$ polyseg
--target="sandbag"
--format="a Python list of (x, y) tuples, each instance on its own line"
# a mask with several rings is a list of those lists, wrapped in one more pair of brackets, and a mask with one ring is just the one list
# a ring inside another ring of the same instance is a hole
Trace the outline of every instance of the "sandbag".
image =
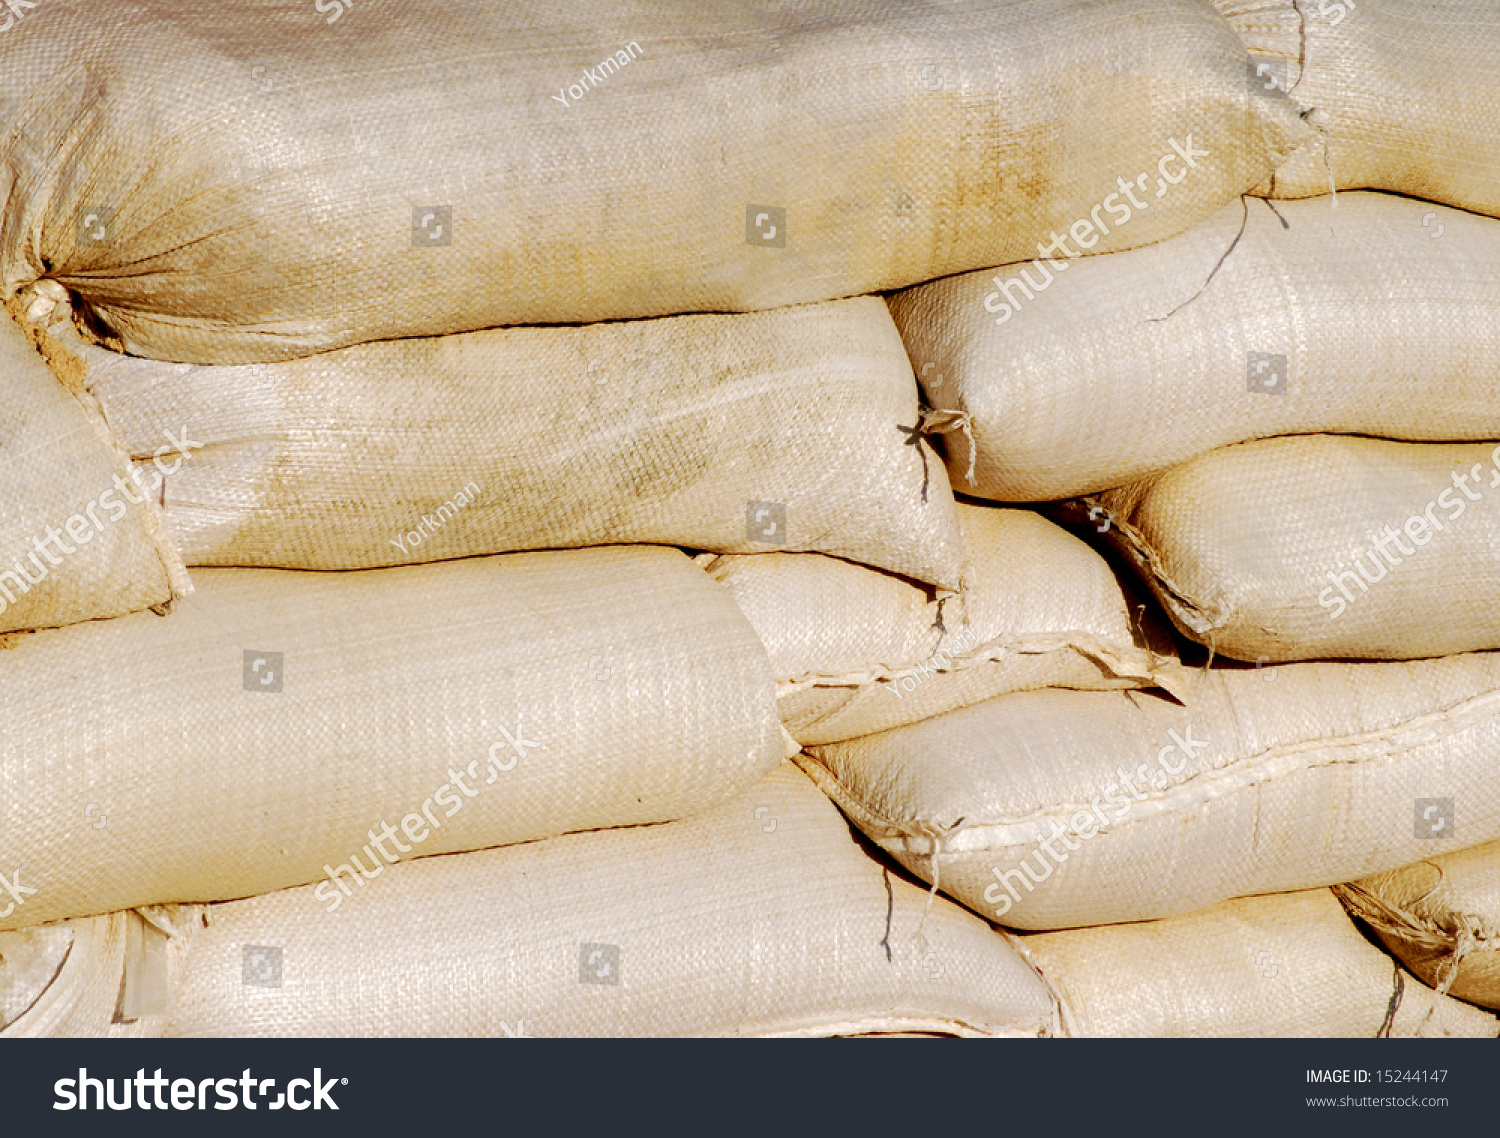
[(1227, 901), (1202, 911), (1161, 921), (1037, 934), (1020, 939), (1030, 957), (1061, 996), (1070, 1036), (1086, 1037), (1187, 1038), (1222, 1037), (1406, 1038), (1451, 1036), (1492, 1038), (1500, 1033), (1500, 1021), (1422, 985), (1364, 939), (1327, 889)]
[[(834, 807), (789, 765), (707, 815), (663, 826), (606, 831), (400, 865), (341, 910), (328, 914), (309, 887), (185, 911), (186, 934), (170, 941), (172, 980), (167, 1034), (190, 1036), (362, 1037), (367, 1036), (645, 1036), (822, 1035), (912, 1031), (962, 1035), (1038, 1036), (1056, 1033), (1055, 1005), (1043, 983), (989, 926), (943, 898), (927, 909), (927, 892), (884, 867), (861, 848)], [(244, 983), (246, 945), (261, 953), (268, 984)]]
[(7, 713), (0, 721), (0, 867), (28, 893), (0, 911), (0, 930), (149, 904), (242, 897), (321, 879), (351, 892), (396, 859), (532, 840), (577, 830), (665, 821), (703, 811), (759, 780), (782, 761), (790, 745), (775, 716), (773, 685), (763, 647), (732, 601), (680, 552), (654, 547), (613, 547), (588, 551), (528, 554), (344, 574), (204, 569), (194, 598), (165, 621), (146, 613), (34, 635), (0, 655)]
[(703, 557), (708, 574), (728, 589), (765, 644), (777, 685), (778, 710), (789, 733), (803, 746), (832, 742), (915, 722), (1006, 692), (1051, 686), (1094, 690), (1174, 684), (1177, 664), (1135, 645), (1130, 614), (1117, 578), (1099, 555), (1061, 528), (1032, 512), (959, 504), (958, 515), (968, 561), (966, 592), (945, 599), (897, 577), (817, 554)]
[(0, 1040), (27, 1038), (158, 1038), (163, 1032), (169, 978), (165, 936), (159, 916), (129, 910), (0, 933)]
[(1053, 689), (1004, 695), (912, 726), (808, 750), (804, 768), (868, 836), (905, 866), (989, 919), (1020, 929), (1052, 929), (1169, 917), (1242, 895), (1328, 886), (1408, 864), (1417, 858), (1500, 838), (1500, 655), (1487, 653), (1411, 663), (1301, 664), (1269, 668), (1199, 669), (1179, 702), (1158, 691), (1082, 692)]
[(1317, 131), (1258, 192), (1286, 199), (1328, 194), (1331, 189), (1383, 189), (1500, 217), (1500, 11), (1488, 0), (1431, 0), (1417, 5), (1399, 0), (1319, 0), (1315, 8), (1308, 0), (1215, 0), (1216, 5), (1243, 39), (1266, 83), (1288, 93)]
[[(1253, 438), (1306, 433), (1354, 433), (1418, 442), (1500, 439), (1500, 334), (1493, 319), (1494, 266), (1500, 262), (1500, 222), (1385, 194), (1355, 193), (1303, 203), (1234, 202), (1189, 232), (1147, 248), (1069, 262), (1050, 287), (1026, 300), (1020, 266), (958, 276), (913, 288), (890, 298), (891, 309), (933, 405), (967, 415), (975, 443), (975, 488), (955, 479), (956, 488), (1000, 501), (1049, 501), (1124, 486), (1217, 447)], [(1008, 284), (1019, 308), (996, 324), (997, 279)], [(970, 453), (960, 444), (948, 450), (951, 471), (966, 472)]]
[(1453, 853), (1434, 856), (1400, 869), (1334, 888), (1349, 911), (1372, 928), (1389, 950), (1427, 983), (1458, 998), (1500, 1010), (1500, 843), (1492, 843)]
[(725, 552), (814, 549), (889, 569), (951, 590), (958, 586), (961, 550), (946, 471), (921, 434), (917, 389), (899, 336), (879, 298), (855, 299), (764, 313), (683, 317), (575, 328), (499, 330), (359, 346), (287, 363), (234, 368), (163, 364), (124, 356), (83, 343), (59, 321), (54, 352), (75, 366), (130, 452), (151, 461), (165, 423), (192, 420), (194, 456), (166, 485), (164, 511), (171, 534), (188, 565), (351, 569), (510, 551), (621, 543), (661, 543)]
[(366, 0), (357, 5), (289, 0), (117, 0), (103, 22), (90, 0), (48, 0), (0, 40), (0, 166), (10, 172), (0, 215), (0, 275), (7, 298), (38, 280), (56, 280), (82, 298), (87, 323), (105, 342), (138, 356), (196, 363), (241, 364), (286, 359), (362, 342), (519, 324), (588, 322), (689, 312), (753, 310), (874, 292), (1033, 255), (1039, 241), (1076, 223), (1129, 183), (1147, 198), (1097, 249), (1140, 246), (1181, 231), (1268, 176), (1310, 132), (1287, 97), (1249, 98), (1243, 44), (1208, 0), (1116, 0), (1106, 12), (1089, 0), (909, 0), (719, 6), (674, 0), (437, 6)]
[(1180, 630), (1226, 656), (1261, 662), (1328, 658), (1409, 659), (1500, 648), (1500, 564), (1495, 555), (1495, 534), (1500, 531), (1500, 447), (1493, 443), (1444, 445), (1403, 443), (1338, 436), (1306, 436), (1245, 443), (1217, 450), (1143, 483), (1084, 500), (1076, 515), (1092, 512), (1111, 521), (1110, 536), (1128, 552)]
[[(0, 632), (59, 626), (166, 606), (192, 589), (185, 568), (147, 501), (152, 487), (151, 468), (183, 463), (169, 442), (147, 455), (147, 474), (133, 474), (131, 464), (88, 399), (82, 402), (56, 380), (12, 316), (0, 310), (0, 380), (6, 396), (0, 407)], [(159, 429), (171, 433), (182, 424), (163, 420)]]

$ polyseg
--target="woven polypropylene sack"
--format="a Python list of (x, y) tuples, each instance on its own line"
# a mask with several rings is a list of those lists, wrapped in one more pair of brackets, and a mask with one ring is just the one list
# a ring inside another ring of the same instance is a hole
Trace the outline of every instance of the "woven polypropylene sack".
[(0, 933), (0, 1040), (26, 1038), (153, 1038), (162, 1035), (168, 990), (168, 960), (165, 934), (140, 913), (130, 910)]
[[(1500, 221), (1383, 194), (1357, 193), (1305, 202), (1235, 202), (1190, 231), (1151, 247), (1075, 261), (1041, 292), (998, 325), (985, 300), (997, 297), (995, 280), (1016, 281), (1020, 266), (959, 276), (913, 288), (891, 298), (891, 308), (929, 398), (936, 407), (967, 414), (976, 447), (975, 488), (955, 477), (955, 487), (999, 501), (1048, 501), (1119, 487), (1217, 447), (1257, 437), (1324, 432), (1434, 441), (1500, 439), (1500, 334), (1494, 319), (1494, 266), (1500, 262)], [(950, 469), (963, 476), (971, 457), (962, 444), (949, 449)]]
[(509, 551), (621, 543), (662, 543), (726, 552), (812, 549), (883, 567), (951, 590), (959, 585), (960, 543), (946, 471), (924, 437), (910, 364), (884, 304), (874, 297), (760, 313), (683, 317), (572, 328), (498, 330), (359, 346), (287, 363), (238, 367), (198, 367), (140, 360), (81, 343), (64, 320), (55, 326), (54, 354), (73, 362), (127, 448), (149, 469), (166, 427), (190, 424), (191, 457), (169, 478), (162, 496), (169, 529), (188, 565), (349, 569)]
[(1182, 632), (1229, 657), (1260, 662), (1331, 658), (1410, 659), (1500, 648), (1500, 566), (1495, 545), (1500, 526), (1500, 447), (1493, 444), (1415, 444), (1337, 436), (1307, 436), (1245, 443), (1215, 451), (1148, 481), (1085, 501), (1076, 512), (1103, 510), (1113, 521), (1111, 536), (1128, 552)]
[[(1370, 926), (1391, 951), (1426, 982), (1461, 999), (1500, 1010), (1500, 843), (1491, 843), (1462, 851), (1430, 857), (1406, 867), (1335, 888), (1349, 911)], [(1427, 821), (1433, 829), (1461, 824), (1459, 819), (1444, 816), (1444, 803), (1434, 802)]]
[(1021, 938), (1021, 945), (1062, 997), (1069, 1034), (1084, 1037), (1182, 1038), (1187, 1037), (1494, 1037), (1500, 1033), (1500, 1020), (1424, 987), (1363, 938), (1329, 891), (1319, 890), (1229, 901), (1200, 912), (1160, 921), (1041, 934)]
[(766, 646), (777, 685), (779, 710), (788, 732), (802, 745), (834, 742), (914, 722), (1006, 692), (1051, 686), (1095, 690), (1173, 684), (1178, 666), (1135, 644), (1125, 597), (1113, 572), (1099, 555), (1061, 528), (1034, 513), (961, 504), (957, 509), (967, 557), (966, 592), (947, 600), (898, 577), (820, 555), (729, 556), (707, 559), (706, 570), (731, 592)]
[(779, 724), (765, 651), (730, 597), (679, 552), (649, 546), (528, 554), (344, 574), (249, 570), (201, 570), (196, 595), (165, 620), (147, 613), (37, 634), (0, 655), (0, 678), (9, 711), (0, 723), (0, 866), (26, 865), (19, 880), (32, 893), (0, 922), (0, 929), (154, 903), (232, 899), (334, 876), (379, 870), (375, 848), (411, 857), (525, 841), (577, 830), (671, 820), (705, 810), (762, 778), (793, 749)]
[(1500, 217), (1500, 10), (1489, 0), (1426, 0), (1418, 5), (1401, 0), (1319, 0), (1315, 8), (1308, 0), (1215, 0), (1217, 6), (1240, 34), (1265, 82), (1286, 90), (1318, 132), (1258, 192), (1289, 199), (1330, 193), (1330, 189), (1383, 189)]
[[(1296, 664), (1269, 669), (1219, 668), (1198, 672), (1179, 703), (1159, 691), (1082, 692), (1051, 689), (1006, 695), (911, 726), (810, 750), (799, 762), (863, 831), (904, 865), (988, 918), (1021, 929), (1053, 929), (1167, 917), (1243, 895), (1327, 886), (1408, 864), (1422, 856), (1500, 838), (1500, 655), (1485, 653), (1412, 663)], [(1462, 821), (1461, 837), (1417, 823), (1424, 801), (1444, 798)]]
[[(90, 0), (49, 0), (0, 39), (0, 163), (9, 173), (0, 206), (0, 271), (6, 296), (42, 278), (60, 282), (80, 295), (100, 336), (134, 355), (199, 363), (241, 364), (291, 358), (355, 343), (517, 324), (584, 322), (705, 311), (743, 311), (880, 291), (1029, 255), (1038, 241), (1086, 216), (1126, 178), (1149, 195), (1162, 163), (1180, 181), (1100, 249), (1142, 245), (1181, 231), (1268, 176), (1308, 133), (1289, 99), (1250, 97), (1242, 43), (1208, 0), (1116, 0), (1104, 11), (1090, 0), (894, 0), (890, 3), (703, 5), (692, 0), (416, 5), (395, 0), (238, 0), (113, 0), (106, 20)], [(1204, 153), (1189, 170), (1177, 153)]]
[(117, 616), (168, 603), (192, 590), (184, 567), (156, 516), (146, 505), (149, 478), (132, 483), (130, 457), (115, 444), (97, 411), (59, 384), (12, 317), (0, 310), (0, 379), (6, 395), (0, 411), (0, 631), (55, 627), (79, 621)]
[[(200, 928), (185, 913), (186, 934), (169, 943), (173, 963), (168, 1033), (193, 1036), (565, 1036), (814, 1035), (913, 1031), (968, 1035), (1046, 1035), (1056, 1030), (1055, 1005), (1045, 986), (990, 926), (941, 898), (928, 909), (925, 891), (885, 869), (858, 844), (838, 812), (794, 768), (787, 767), (707, 815), (670, 825), (592, 833), (397, 866), (331, 913), (307, 887), (199, 910)], [(273, 948), (274, 987), (244, 983), (246, 945)]]

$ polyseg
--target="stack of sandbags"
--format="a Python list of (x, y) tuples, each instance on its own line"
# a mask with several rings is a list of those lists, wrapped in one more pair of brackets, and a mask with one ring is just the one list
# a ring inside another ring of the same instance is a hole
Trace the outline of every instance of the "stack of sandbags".
[[(1251, 76), (1277, 77), (1258, 48), (1297, 63), (1287, 88), (1318, 135), (1257, 192), (1299, 198), (1339, 189), (1389, 189), (1431, 201), (1364, 192), (1282, 203), (1245, 198), (1184, 233), (1149, 246), (1090, 258), (1061, 241), (1035, 259), (915, 286), (889, 300), (928, 402), (968, 432), (943, 440), (949, 472), (974, 472), (968, 492), (1001, 503), (1035, 503), (1137, 574), (1182, 635), (1207, 647), (1200, 676), (1166, 692), (1039, 691), (1002, 694), (917, 724), (811, 747), (801, 762), (873, 840), (918, 874), (986, 916), (1082, 948), (1064, 964), (1104, 1033), (1338, 1032), (1337, 1020), (1278, 1018), (1252, 982), (1248, 1019), (1213, 1018), (1228, 998), (1210, 982), (1226, 954), (1213, 946), (1158, 971), (1161, 937), (1213, 938), (1214, 913), (1236, 898), (1330, 886), (1437, 992), (1485, 1004), (1489, 920), (1475, 845), (1500, 838), (1500, 781), (1489, 759), (1500, 739), (1495, 497), (1500, 491), (1500, 343), (1491, 321), (1500, 232), (1496, 211), (1482, 174), (1500, 156), (1470, 108), (1500, 101), (1485, 55), (1497, 17), (1473, 4), (1437, 4), (1419, 14), (1377, 1), (1330, 21), (1325, 6), (1219, 3), (1251, 47)], [(1175, 1003), (1153, 1023), (1130, 1018), (1134, 995), (1145, 1009)], [(1474, 138), (1460, 162), (1446, 160), (1454, 136)], [(1311, 929), (1314, 918), (1288, 911), (1287, 922)], [(1160, 983), (1150, 996), (1132, 969)], [(1390, 62), (1413, 48), (1412, 69)]]
[(0, 653), (0, 681), (11, 700), (0, 737), (0, 867), (26, 863), (25, 884), (36, 892), (0, 917), (0, 929), (145, 905), (242, 897), (324, 879), (346, 883), (377, 874), (390, 850), (413, 857), (547, 838), (572, 831), (667, 821), (700, 812), (761, 781), (788, 753), (763, 648), (731, 599), (677, 550), (615, 547), (569, 553), (531, 553), (347, 574), (202, 570), (193, 600), (164, 621), (148, 613), (38, 633)]
[[(0, 930), (0, 1028), (10, 1034), (1083, 1034), (1136, 1029), (1110, 1009), (1154, 934), (1011, 946), (994, 922), (1035, 930), (1167, 920), (1253, 893), (1319, 889), (1500, 838), (1500, 782), (1484, 768), (1500, 727), (1500, 677), (1489, 625), (1399, 594), (1321, 640), (1298, 606), (1309, 559), (1370, 512), (1312, 509), (1308, 480), (1246, 478), (1244, 510), (1300, 522), (1269, 557), (1225, 517), (1213, 464), (1244, 450), (1282, 472), (1282, 447), (1309, 447), (1306, 472), (1347, 479), (1355, 446), (1420, 449), (1406, 482), (1426, 490), (1437, 443), (1493, 445), (1486, 278), (1497, 223), (1373, 194), (1346, 196), (1335, 230), (1320, 203), (1252, 203), (1350, 134), (1358, 106), (1333, 127), (1246, 51), (1258, 18), (1224, 0), (927, 0), (715, 11), (673, 0), (514, 13), (492, 2), (435, 14), (380, 0), (310, 12), (298, 1), (122, 0), (103, 24), (83, 0), (52, 0), (0, 41), (0, 289), (13, 323), (3, 364), (33, 396), (0, 446), (42, 448), (49, 464), (15, 480), (17, 552), (101, 476), (142, 490), (120, 527), (0, 628), (37, 631), (0, 652), (0, 870), (19, 864)], [(1367, 1031), (1378, 950), (1351, 971), (1353, 926), (1323, 891), (1272, 923), (1343, 922), (1314, 947), (1305, 1017), (1276, 1018), (1274, 992), (1237, 1017), (1185, 1012), (1157, 1033)], [(1432, 661), (1186, 670), (1163, 649), (1127, 565), (1183, 631), (1247, 661), (1450, 656)], [(1459, 798), (1464, 838), (1408, 836), (1412, 795)], [(1417, 1032), (1485, 1033), (1493, 1021), (1427, 993)], [(1481, 545), (1471, 541), (1430, 580), (1484, 583)], [(1172, 958), (1176, 981), (1233, 954), (1233, 936), (1203, 933), (1206, 956)], [(875, 842), (858, 843), (815, 783)], [(932, 883), (927, 897), (882, 857)]]

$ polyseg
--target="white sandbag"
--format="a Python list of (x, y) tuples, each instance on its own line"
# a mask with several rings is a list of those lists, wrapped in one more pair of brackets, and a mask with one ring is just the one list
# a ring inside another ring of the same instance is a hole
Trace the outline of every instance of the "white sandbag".
[(1027, 953), (1062, 997), (1069, 1035), (1086, 1037), (1186, 1038), (1225, 1037), (1401, 1038), (1450, 1036), (1492, 1038), (1500, 1033), (1500, 1021), (1422, 985), (1364, 939), (1327, 889), (1233, 900), (1199, 912), (1159, 921), (1048, 933), (1019, 938)]
[[(1408, 864), (1418, 858), (1500, 838), (1500, 655), (1487, 653), (1411, 663), (1310, 664), (1198, 671), (1180, 703), (1162, 693), (1047, 690), (1009, 694), (914, 725), (813, 749), (799, 762), (863, 831), (897, 860), (989, 919), (1022, 929), (1052, 929), (1167, 917), (1247, 894), (1324, 887)], [(1422, 811), (1430, 804), (1432, 818), (1461, 818), (1461, 834), (1430, 826)]]
[(1370, 926), (1389, 950), (1427, 983), (1458, 998), (1494, 1009), (1500, 1009), (1500, 843), (1491, 843), (1463, 851), (1433, 856), (1415, 864), (1334, 888), (1350, 912)]
[(1217, 450), (1151, 480), (1085, 500), (1077, 513), (1100, 511), (1113, 522), (1110, 533), (1133, 559), (1183, 633), (1232, 658), (1259, 662), (1328, 658), (1409, 659), (1500, 648), (1500, 564), (1494, 543), (1500, 528), (1500, 447), (1492, 443), (1437, 445), (1318, 435), (1251, 442)]
[(240, 367), (192, 367), (137, 359), (83, 344), (65, 321), (56, 325), (55, 352), (73, 363), (129, 451), (147, 462), (162, 442), (162, 424), (192, 421), (194, 454), (162, 491), (168, 527), (188, 565), (349, 569), (512, 551), (620, 543), (661, 543), (725, 552), (816, 550), (879, 566), (950, 590), (958, 587), (961, 549), (946, 471), (923, 437), (911, 367), (886, 307), (875, 297), (761, 313), (682, 317), (572, 328), (498, 330), (359, 346), (286, 363)]
[(789, 733), (803, 746), (832, 742), (912, 723), (1007, 692), (1050, 686), (1098, 690), (1174, 684), (1178, 665), (1136, 645), (1124, 593), (1108, 564), (1084, 543), (1035, 513), (962, 504), (957, 507), (968, 563), (965, 594), (945, 599), (892, 575), (820, 555), (706, 556), (702, 560), (708, 573), (728, 589), (765, 644), (777, 684), (778, 710)]
[(163, 1033), (168, 987), (166, 935), (150, 921), (158, 919), (131, 910), (0, 933), (0, 1039), (39, 1038), (157, 1038)]
[(1247, 0), (1215, 0), (1216, 5), (1243, 39), (1266, 83), (1288, 93), (1319, 133), (1292, 156), (1258, 192), (1285, 199), (1329, 194), (1330, 189), (1382, 189), (1500, 217), (1500, 10), (1489, 0), (1357, 0)]
[[(1054, 1001), (1040, 980), (989, 926), (943, 898), (928, 906), (927, 892), (886, 869), (860, 846), (835, 808), (789, 765), (706, 816), (662, 826), (600, 832), (401, 865), (338, 911), (327, 913), (312, 887), (184, 911), (185, 935), (171, 940), (172, 979), (167, 1033), (190, 1036), (643, 1036), (822, 1035), (910, 1031), (965, 1035), (1039, 1036), (1056, 1033)], [(268, 984), (245, 984), (246, 945), (259, 954)]]
[(112, 0), (106, 21), (91, 0), (48, 0), (0, 38), (0, 165), (10, 172), (0, 207), (0, 277), (7, 298), (36, 280), (56, 280), (80, 295), (105, 341), (146, 357), (227, 365), (286, 359), (362, 342), (520, 324), (586, 322), (702, 311), (735, 312), (869, 293), (1028, 256), (1050, 233), (1073, 225), (1126, 185), (1138, 186), (1147, 207), (1098, 248), (1140, 246), (1181, 231), (1268, 176), (1309, 132), (1286, 97), (1248, 98), (1243, 44), (1208, 0), (1114, 0), (1107, 12), (1089, 0), (915, 0), (710, 6), (691, 0), (593, 0), (522, 7), (490, 0), (460, 5), (290, 0)]
[(242, 897), (329, 877), (349, 890), (393, 860), (532, 840), (577, 830), (665, 821), (703, 811), (765, 777), (788, 753), (764, 650), (734, 603), (680, 552), (654, 547), (616, 547), (586, 551), (526, 554), (345, 574), (201, 570), (196, 596), (165, 621), (146, 613), (34, 635), (0, 656), (8, 712), (0, 721), (0, 868), (27, 892), (0, 910), (0, 930), (155, 903)]
[[(0, 310), (0, 380), (5, 396), (0, 408), (0, 632), (58, 626), (165, 606), (192, 590), (182, 563), (151, 509), (145, 504), (153, 482), (133, 472), (128, 456), (118, 447), (96, 410), (70, 393), (51, 373), (15, 320)], [(147, 455), (147, 465), (169, 466), (183, 462), (168, 443)], [(159, 429), (171, 433), (182, 424), (162, 422)]]
[[(976, 446), (975, 489), (961, 481), (971, 456), (956, 436), (948, 452), (956, 488), (1000, 501), (1048, 501), (1114, 488), (1167, 469), (1213, 448), (1253, 438), (1322, 432), (1361, 434), (1417, 441), (1500, 439), (1500, 331), (1493, 318), (1495, 266), (1500, 263), (1500, 221), (1389, 195), (1357, 192), (1308, 202), (1234, 202), (1189, 232), (1147, 248), (1073, 261), (1029, 301), (1019, 272), (1041, 279), (1028, 265), (937, 280), (893, 296), (890, 307), (933, 405), (967, 415)], [(996, 281), (1007, 283), (1015, 311), (1002, 304)]]

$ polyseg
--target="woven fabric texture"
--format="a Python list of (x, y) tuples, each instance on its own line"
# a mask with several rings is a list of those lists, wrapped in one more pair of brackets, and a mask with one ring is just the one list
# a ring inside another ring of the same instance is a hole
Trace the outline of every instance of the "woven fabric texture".
[(1437, 445), (1316, 434), (1246, 443), (1217, 450), (1144, 483), (1098, 496), (1097, 503), (1115, 520), (1110, 536), (1127, 549), (1181, 631), (1226, 656), (1256, 662), (1336, 658), (1410, 659), (1500, 648), (1500, 447), (1493, 443)]
[[(309, 888), (201, 909), (207, 923), (174, 940), (169, 1034), (248, 1036), (647, 1036), (820, 1035), (895, 1032), (1033, 1036), (1056, 1033), (1054, 1000), (1035, 974), (988, 925), (962, 910), (885, 869), (856, 842), (836, 809), (789, 765), (707, 815), (663, 826), (612, 830), (396, 866), (340, 912), (325, 913)], [(280, 948), (280, 987), (248, 986), (242, 981), (244, 944)]]
[(1119, 487), (1224, 445), (1259, 437), (1324, 432), (1436, 441), (1500, 439), (1500, 328), (1494, 319), (1494, 264), (1500, 260), (1500, 221), (1385, 194), (1358, 193), (1273, 205), (1255, 199), (1232, 203), (1191, 231), (1148, 248), (1073, 261), (1030, 301), (1018, 290), (1019, 309), (999, 327), (985, 301), (996, 301), (996, 279), (1013, 283), (1024, 268), (1036, 284), (1038, 272), (1029, 265), (952, 277), (901, 292), (889, 302), (929, 399), (940, 408), (967, 413), (976, 446), (975, 489), (962, 482), (970, 457), (962, 445), (947, 451), (956, 489), (1001, 501), (1048, 501)]
[[(1268, 669), (1216, 668), (1198, 673), (1180, 703), (1160, 693), (1045, 690), (1004, 695), (912, 726), (813, 749), (799, 762), (867, 835), (904, 865), (988, 918), (1021, 929), (1053, 929), (1173, 916), (1238, 896), (1331, 885), (1411, 863), (1418, 858), (1500, 838), (1500, 775), (1493, 758), (1500, 741), (1500, 655), (1485, 653), (1412, 663), (1297, 664)], [(1427, 832), (1414, 824), (1414, 804), (1435, 795), (1447, 796), (1464, 829)]]
[(1052, 686), (1096, 690), (1174, 684), (1176, 664), (1136, 646), (1121, 585), (1105, 561), (1084, 543), (1033, 512), (960, 504), (957, 509), (967, 557), (966, 592), (946, 600), (908, 581), (825, 556), (786, 554), (716, 557), (705, 568), (729, 590), (765, 644), (777, 682), (779, 711), (790, 734), (804, 745), (835, 742), (922, 720), (1005, 692)]
[(759, 781), (785, 758), (790, 744), (779, 724), (765, 651), (732, 600), (681, 553), (657, 547), (526, 554), (347, 574), (200, 570), (196, 595), (165, 620), (148, 613), (37, 634), (0, 654), (0, 678), (10, 709), (0, 723), (0, 865), (27, 865), (21, 883), (37, 892), (0, 919), (0, 929), (157, 903), (237, 898), (335, 876), (346, 883), (384, 868), (374, 848), (403, 859), (532, 840), (572, 831), (665, 821), (701, 812)]
[(680, 317), (569, 328), (511, 329), (365, 345), (280, 364), (212, 368), (145, 361), (84, 344), (62, 320), (51, 337), (54, 355), (68, 359), (128, 450), (148, 473), (166, 429), (190, 423), (193, 451), (162, 492), (169, 531), (188, 565), (352, 569), (510, 551), (623, 543), (660, 543), (724, 552), (815, 550), (875, 565), (951, 590), (958, 588), (961, 550), (946, 469), (921, 432), (917, 390), (901, 339), (879, 298), (859, 298), (763, 313)]
[(1155, 922), (1041, 934), (1024, 938), (1024, 946), (1066, 1002), (1074, 1035), (1085, 1037), (1202, 1038), (1495, 1037), (1500, 1031), (1496, 1018), (1436, 993), (1405, 973), (1361, 936), (1327, 889), (1229, 901), (1197, 913)]
[(1181, 231), (1264, 179), (1310, 133), (1289, 99), (1249, 97), (1243, 44), (1208, 0), (1014, 0), (849, 0), (718, 6), (690, 0), (628, 0), (420, 5), (394, 0), (315, 6), (303, 0), (113, 0), (106, 20), (90, 0), (51, 0), (0, 42), (0, 167), (0, 277), (6, 297), (40, 278), (59, 282), (80, 296), (104, 340), (138, 356), (194, 363), (241, 364), (286, 359), (362, 342), (520, 324), (573, 323), (707, 311), (744, 311), (874, 292), (1032, 255), (1038, 240), (1086, 215), (1124, 179), (1148, 180), (1177, 144), (1208, 150), (1195, 171), (1100, 248), (1140, 246)]

